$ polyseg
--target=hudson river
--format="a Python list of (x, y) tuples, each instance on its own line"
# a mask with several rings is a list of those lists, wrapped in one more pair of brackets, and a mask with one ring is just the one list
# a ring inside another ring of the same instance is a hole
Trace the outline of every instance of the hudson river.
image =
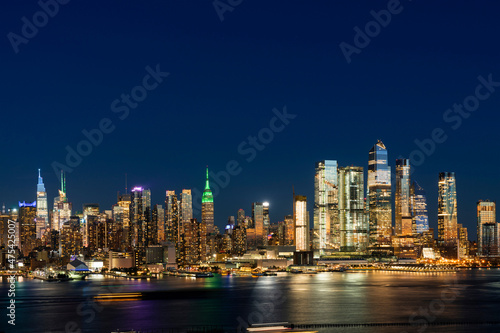
[[(217, 275), (213, 278), (199, 279), (166, 276), (162, 279), (140, 280), (113, 279), (96, 276), (87, 280), (55, 283), (21, 278), (16, 284), (15, 306), (15, 328), (7, 323), (8, 281), (3, 278), (0, 288), (2, 307), (1, 331), (21, 333), (46, 332), (100, 332), (107, 333), (117, 330), (140, 330), (184, 328), (200, 325), (218, 325), (229, 331), (235, 332), (237, 327), (243, 327), (249, 323), (270, 322), (288, 322), (296, 325), (311, 324), (364, 324), (381, 323), (385, 326), (317, 327), (310, 329), (323, 332), (500, 332), (500, 325), (490, 323), (500, 320), (500, 269), (479, 269), (449, 273), (355, 272), (320, 273), (315, 275), (281, 273), (277, 276), (263, 277), (230, 277)], [(96, 295), (102, 300), (96, 302)]]

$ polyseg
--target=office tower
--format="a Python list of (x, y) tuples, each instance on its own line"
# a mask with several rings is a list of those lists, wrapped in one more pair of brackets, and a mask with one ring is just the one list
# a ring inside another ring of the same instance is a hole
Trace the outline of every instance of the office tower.
[(426, 194), (423, 188), (414, 181), (412, 184), (410, 191), (411, 193), (411, 202), (412, 214), (413, 220), (412, 225), (414, 229), (414, 233), (421, 234), (424, 232), (429, 230), (428, 212), (427, 209)]
[(234, 229), (232, 235), (232, 254), (239, 256), (242, 256), (246, 251), (246, 230), (244, 226), (242, 225), (237, 225)]
[(123, 250), (130, 250), (132, 239), (132, 235), (130, 223), (131, 194), (128, 193), (124, 194), (119, 194), (117, 200), (117, 204), (113, 208), (113, 218), (115, 222), (121, 225), (122, 231), (122, 237), (121, 242), (123, 245)]
[(181, 194), (179, 206), (180, 206), (180, 233), (183, 233), (183, 227), (190, 222), (193, 217), (192, 198), (191, 190), (189, 189), (183, 189)]
[(173, 242), (178, 250), (179, 236), (179, 207), (175, 191), (166, 191), (165, 210), (166, 237), (168, 241)]
[(295, 195), (294, 193), (294, 201), (293, 205), (294, 211), (295, 238), (296, 251), (309, 251), (309, 222), (307, 214), (307, 196)]
[(463, 259), (467, 258), (469, 253), (469, 249), (468, 232), (466, 227), (465, 226), (464, 228), (462, 224), (457, 224), (458, 245), (458, 259)]
[(490, 237), (495, 235), (494, 233), (491, 235), (489, 234), (484, 237), (482, 236), (485, 235), (483, 225), (489, 225), (486, 227), (489, 231), (495, 228), (494, 224), (496, 224), (496, 203), (488, 200), (481, 200), (477, 202), (477, 237), (478, 255), (487, 255), (491, 253), (491, 246), (495, 243), (494, 238)]
[(265, 234), (264, 227), (264, 209), (263, 204), (259, 202), (256, 202), (252, 204), (252, 215), (253, 223), (255, 230), (255, 234), (256, 240), (255, 238), (256, 246), (258, 246), (256, 247), (265, 245), (264, 237), (265, 238), (267, 238)]
[(195, 219), (191, 219), (189, 222), (184, 225), (184, 231), (181, 237), (181, 255), (180, 262), (182, 265), (186, 265), (199, 264), (207, 260), (206, 255), (206, 238), (207, 232), (205, 223), (199, 222)]
[(264, 238), (264, 245), (267, 245), (267, 238), (270, 233), (270, 227), (271, 221), (270, 223), (269, 206), (270, 206), (269, 202), (263, 202), (263, 218)]
[(283, 245), (288, 245), (293, 246), (295, 241), (295, 230), (294, 219), (292, 215), (288, 215), (284, 217), (285, 231), (285, 244)]
[(482, 225), (481, 240), (478, 239), (478, 243), (481, 243), (481, 256), (498, 256), (499, 252), (499, 237), (498, 223), (486, 223)]
[(40, 169), (38, 169), (37, 199), (36, 230), (36, 237), (40, 239), (44, 229), (50, 227), (49, 221), (48, 206), (47, 194), (44, 185)]
[(61, 227), (60, 231), (59, 248), (59, 252), (61, 256), (68, 259), (73, 255), (78, 255), (82, 253), (83, 247), (83, 243), (82, 234), (80, 228), (79, 223), (75, 223), (71, 221), (66, 221)]
[(315, 192), (314, 215), (314, 227), (317, 238), (317, 245), (320, 255), (324, 254), (326, 249), (334, 249), (338, 250), (340, 247), (340, 230), (338, 204), (338, 168), (337, 161), (333, 160), (325, 160), (316, 163), (315, 174)]
[(153, 209), (153, 222), (152, 224), (153, 228), (152, 235), (152, 239), (154, 239), (154, 243), (156, 244), (160, 244), (165, 241), (165, 212), (162, 205), (155, 205)]
[(454, 172), (443, 172), (439, 174), (438, 210), (438, 244), (441, 248), (443, 252), (443, 256), (447, 258), (456, 258), (458, 254), (457, 251), (458, 242), (457, 227), (457, 204), (456, 181)]
[(391, 171), (388, 162), (388, 154), (385, 145), (379, 140), (372, 148), (369, 152), (368, 175), (368, 204), (370, 232), (370, 243), (375, 246), (386, 245), (391, 244), (392, 226), (391, 191)]
[(396, 180), (395, 203), (395, 236), (408, 236), (413, 234), (413, 226), (412, 228), (413, 221), (411, 208), (410, 167), (410, 163), (409, 159), (396, 159)]
[(37, 209), (36, 208), (37, 203), (36, 201), (32, 203), (19, 202), (19, 213), (18, 217), (20, 238), (20, 242), (21, 250), (24, 256), (28, 255), (36, 245), (36, 221), (35, 223)]
[(229, 232), (227, 233), (232, 234), (233, 231), (235, 226), (235, 217), (233, 216), (229, 216), (228, 218), (228, 222), (226, 226), (226, 232)]
[(369, 227), (365, 211), (364, 194), (364, 175), (362, 167), (350, 166), (352, 167), (339, 167), (339, 204), (340, 226), (340, 249), (344, 252), (364, 252), (368, 246)]
[(71, 216), (72, 208), (72, 203), (68, 201), (66, 189), (66, 180), (65, 175), (63, 171), (61, 171), (61, 189), (57, 192), (59, 192), (59, 196), (54, 198), (53, 213), (51, 227), (52, 230), (59, 230), (61, 225), (66, 221), (70, 220)]
[[(237, 225), (243, 225), (245, 221), (245, 211), (243, 209), (239, 209), (237, 213)], [(246, 225), (245, 226), (246, 228)]]
[(133, 236), (132, 239), (132, 246), (139, 248), (139, 255), (145, 255), (145, 249), (153, 239), (152, 235), (153, 231), (151, 212), (151, 191), (142, 187), (134, 187), (131, 192), (131, 207), (130, 211), (131, 221), (131, 227)]
[(208, 166), (206, 172), (206, 183), (202, 198), (202, 223), (205, 223), (206, 225), (207, 232), (210, 234), (214, 233), (214, 204), (212, 192), (209, 185), (209, 177)]
[(96, 248), (95, 240), (96, 226), (98, 222), (98, 216), (100, 212), (99, 205), (95, 203), (83, 204), (83, 215), (81, 228), (82, 232), (83, 242), (83, 246), (91, 252), (95, 252)]

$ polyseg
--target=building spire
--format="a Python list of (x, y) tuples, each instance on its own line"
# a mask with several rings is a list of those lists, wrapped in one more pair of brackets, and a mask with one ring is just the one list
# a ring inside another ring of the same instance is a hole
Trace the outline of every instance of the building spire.
[(205, 190), (208, 189), (210, 189), (209, 182), (209, 175), (208, 166), (207, 164), (206, 171), (206, 183)]
[(41, 169), (38, 169), (38, 177), (37, 192), (45, 192), (45, 186), (44, 188), (43, 178), (41, 176)]

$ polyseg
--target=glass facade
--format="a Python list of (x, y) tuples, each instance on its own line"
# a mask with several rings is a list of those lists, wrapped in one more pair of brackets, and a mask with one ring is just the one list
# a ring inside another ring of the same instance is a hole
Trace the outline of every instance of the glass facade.
[(369, 226), (367, 221), (367, 217), (365, 211), (364, 194), (364, 172), (362, 167), (339, 167), (339, 198), (340, 232), (340, 247), (341, 251), (352, 252), (364, 252), (368, 245)]
[(294, 213), (295, 235), (295, 241), (296, 251), (309, 251), (309, 229), (307, 213), (307, 200), (306, 196), (294, 195)]
[(457, 254), (458, 237), (457, 234), (457, 200), (455, 176), (454, 172), (443, 172), (439, 174), (438, 213), (438, 243), (443, 249), (443, 253), (446, 257), (455, 258)]
[(252, 204), (252, 216), (254, 228), (255, 228), (256, 246), (263, 246), (264, 244), (264, 239), (267, 235), (264, 234), (264, 209), (263, 204), (259, 202), (256, 202)]
[(368, 204), (369, 216), (370, 238), (370, 243), (374, 245), (391, 244), (392, 227), (391, 188), (391, 171), (388, 162), (388, 154), (385, 145), (379, 140), (372, 148), (369, 152), (368, 173)]
[(396, 159), (396, 180), (395, 203), (395, 235), (400, 236), (405, 236), (413, 234), (413, 223), (411, 206), (410, 185), (410, 163), (409, 159)]
[(331, 249), (340, 250), (340, 229), (338, 205), (338, 165), (336, 160), (325, 160), (316, 163), (315, 174), (315, 192), (314, 213), (315, 245), (322, 255), (326, 249)]
[(411, 200), (413, 221), (413, 225), (415, 229), (415, 232), (420, 234), (429, 230), (429, 224), (427, 206), (426, 198), (426, 194), (423, 188), (421, 187), (414, 181), (411, 188)]
[(49, 221), (48, 206), (48, 200), (47, 195), (41, 174), (39, 169), (38, 181), (37, 188), (37, 199), (36, 222), (36, 232), (37, 238), (41, 238), (41, 236), (46, 228), (50, 227)]
[[(492, 251), (489, 247), (491, 244), (491, 235), (486, 236), (484, 231), (485, 229), (484, 225), (488, 224), (490, 225), (496, 223), (496, 203), (488, 200), (483, 201), (481, 199), (477, 204), (477, 220), (478, 250), (478, 255), (486, 255)], [(489, 230), (491, 229), (491, 226), (488, 226)]]

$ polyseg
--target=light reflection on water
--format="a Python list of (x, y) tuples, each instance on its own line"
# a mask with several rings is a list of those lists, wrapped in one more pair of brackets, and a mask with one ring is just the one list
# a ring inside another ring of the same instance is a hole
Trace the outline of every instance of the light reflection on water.
[[(110, 332), (115, 329), (143, 329), (180, 327), (194, 325), (224, 325), (228, 327), (236, 327), (243, 322), (256, 321), (285, 321), (297, 324), (312, 323), (408, 323), (413, 313), (418, 320), (421, 309), (429, 311), (431, 305), (440, 300), (444, 291), (455, 297), (436, 313), (432, 313), (432, 321), (450, 321), (455, 322), (500, 320), (498, 316), (500, 285), (500, 270), (473, 270), (456, 273), (426, 274), (406, 274), (399, 272), (320, 273), (316, 275), (294, 274), (258, 278), (222, 276), (204, 279), (190, 279), (174, 277), (166, 277), (160, 280), (133, 280), (106, 278), (60, 283), (51, 283), (29, 279), (19, 280), (16, 287), (16, 323), (15, 332), (62, 332), (66, 323), (73, 320), (83, 332)], [(419, 327), (362, 327), (317, 329), (321, 332), (418, 332)], [(107, 302), (95, 302), (93, 296), (110, 293), (141, 293), (145, 299)], [(436, 327), (430, 326), (424, 331), (431, 332), (438, 330), (442, 332), (499, 331), (500, 327), (454, 326)], [(0, 294), (6, 299), (8, 288), (7, 280), (2, 279)], [(6, 326), (6, 320), (0, 323), (0, 330)]]

